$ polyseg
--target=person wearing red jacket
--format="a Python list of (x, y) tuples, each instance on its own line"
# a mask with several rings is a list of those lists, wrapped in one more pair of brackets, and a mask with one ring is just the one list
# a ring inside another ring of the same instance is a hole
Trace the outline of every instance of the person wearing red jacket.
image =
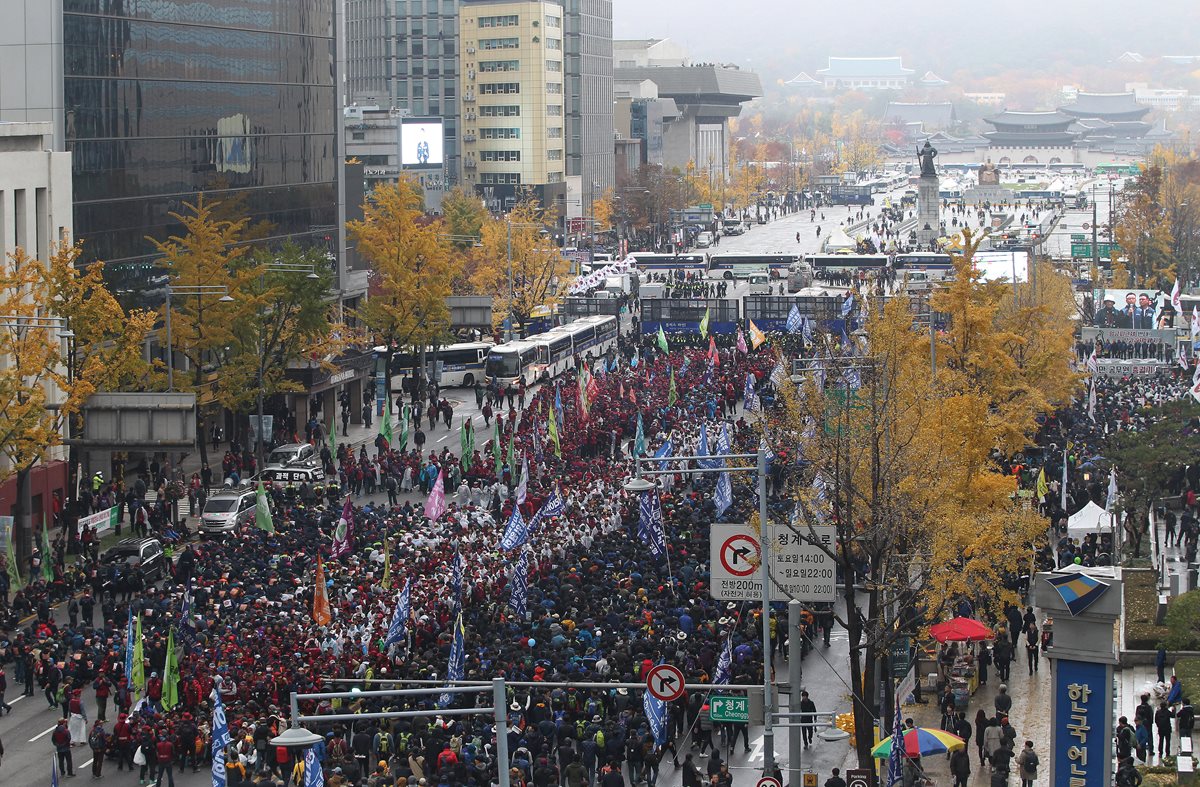
[(127, 766), (130, 771), (134, 770), (133, 756), (134, 752), (132, 744), (133, 740), (133, 729), (126, 713), (120, 713), (113, 729), (113, 736), (116, 745), (118, 757), (118, 770), (124, 770)]
[(167, 777), (170, 787), (174, 787), (173, 764), (175, 753), (175, 747), (169, 736), (164, 734), (160, 736), (155, 748), (157, 757), (157, 776), (155, 782), (155, 787), (161, 787), (164, 773)]

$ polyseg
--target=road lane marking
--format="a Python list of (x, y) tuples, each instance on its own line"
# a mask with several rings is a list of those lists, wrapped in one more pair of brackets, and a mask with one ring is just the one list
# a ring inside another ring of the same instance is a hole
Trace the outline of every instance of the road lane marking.
[(55, 725), (50, 728), (32, 738), (27, 741), (31, 743), (35, 742), (40, 739), (53, 732), (57, 727), (57, 725)]

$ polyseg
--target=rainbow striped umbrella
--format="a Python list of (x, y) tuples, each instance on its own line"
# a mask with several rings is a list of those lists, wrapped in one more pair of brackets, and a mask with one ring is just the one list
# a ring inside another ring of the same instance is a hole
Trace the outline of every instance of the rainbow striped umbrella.
[[(957, 735), (938, 729), (928, 728), (916, 728), (904, 731), (904, 754), (909, 757), (917, 757), (943, 753), (965, 747), (965, 741)], [(891, 755), (892, 736), (887, 736), (871, 752), (873, 759), (886, 759)]]

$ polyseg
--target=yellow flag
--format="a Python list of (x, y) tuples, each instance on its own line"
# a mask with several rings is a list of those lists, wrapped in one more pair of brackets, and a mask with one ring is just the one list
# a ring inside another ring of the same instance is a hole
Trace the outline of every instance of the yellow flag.
[(1036, 484), (1036, 491), (1039, 499), (1043, 499), (1047, 497), (1049, 490), (1045, 475), (1044, 467), (1040, 469)]
[(763, 332), (750, 319), (749, 324), (749, 331), (752, 349), (756, 349), (767, 340)]
[(321, 558), (318, 554), (316, 569), (313, 608), (313, 614), (314, 622), (319, 626), (329, 625), (331, 621), (331, 610), (328, 598), (324, 572)]

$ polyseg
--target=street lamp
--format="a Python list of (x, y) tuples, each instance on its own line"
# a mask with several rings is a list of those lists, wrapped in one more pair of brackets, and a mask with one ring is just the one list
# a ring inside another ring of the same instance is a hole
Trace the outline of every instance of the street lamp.
[[(766, 448), (760, 446), (755, 453), (739, 454), (715, 454), (703, 456), (672, 456), (673, 461), (743, 460), (756, 459), (755, 466), (707, 468), (703, 467), (689, 468), (682, 472), (691, 473), (751, 472), (757, 473), (757, 488), (759, 507), (760, 568), (760, 579), (763, 589), (762, 614), (763, 691), (764, 695), (764, 775), (771, 776), (775, 773), (772, 694), (770, 620), (770, 581), (767, 548), (770, 541), (768, 528), (766, 484), (767, 476)], [(658, 485), (642, 476), (675, 474), (676, 470), (643, 470), (641, 466), (642, 458), (638, 455), (635, 459), (634, 477), (625, 482), (623, 486), (626, 491), (640, 493), (656, 489)], [(798, 687), (793, 687), (793, 691), (798, 691)]]
[[(174, 373), (171, 312), (172, 314), (171, 301), (173, 295), (196, 296), (198, 300), (203, 296), (221, 293), (218, 302), (231, 302), (235, 300), (228, 294), (228, 287), (224, 285), (187, 285), (179, 286), (167, 285), (166, 290), (166, 307), (165, 320), (168, 381), (168, 391), (173, 393), (173, 377)], [(202, 440), (203, 436), (197, 438)]]

